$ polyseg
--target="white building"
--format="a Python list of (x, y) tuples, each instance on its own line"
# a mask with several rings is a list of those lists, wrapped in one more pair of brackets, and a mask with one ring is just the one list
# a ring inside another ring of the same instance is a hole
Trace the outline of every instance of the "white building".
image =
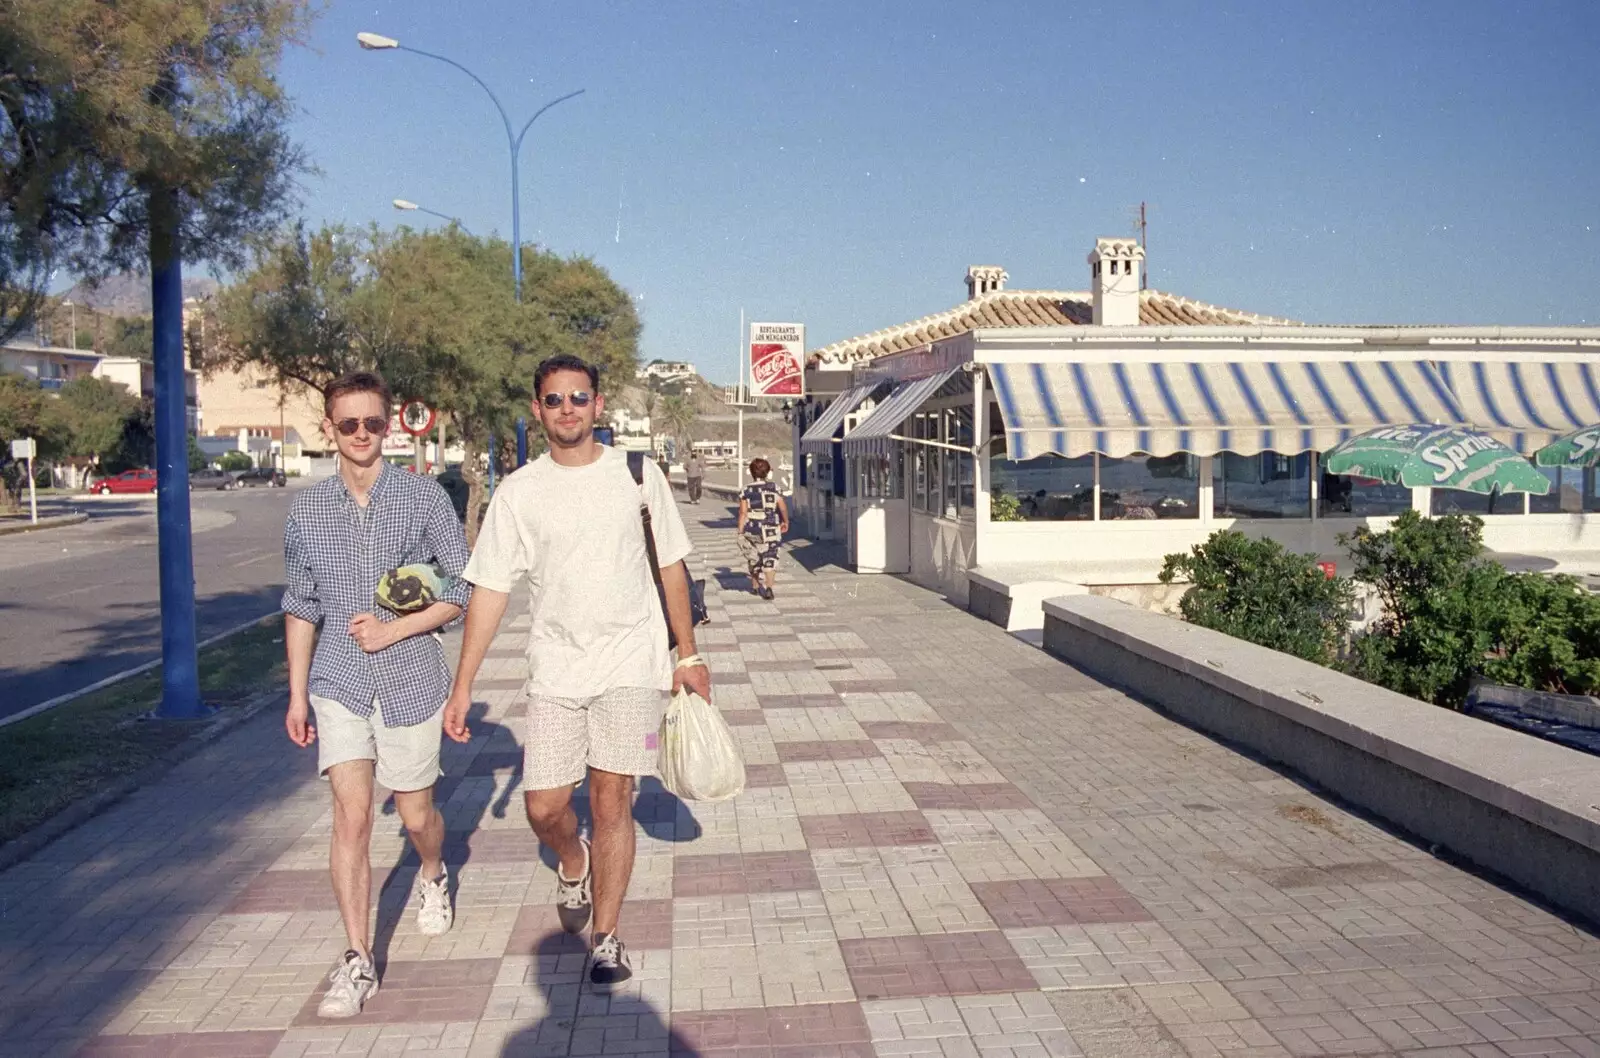
[(1017, 629), (1039, 626), (1039, 599), (1077, 592), (1103, 593), (1155, 608), (1170, 603), (1171, 591), (1156, 580), (1164, 556), (1202, 542), (1217, 529), (1234, 528), (1348, 565), (1336, 537), (1362, 524), (1382, 530), (1400, 510), (1469, 511), (1485, 517), (1485, 544), (1511, 565), (1586, 573), (1600, 570), (1600, 498), (1595, 471), (1547, 470), (1554, 486), (1548, 496), (1488, 498), (1454, 491), (1397, 488), (1320, 473), (1317, 454), (1355, 433), (1394, 422), (1454, 422), (1486, 430), (1528, 455), (1561, 433), (1600, 422), (1600, 328), (1321, 327), (1239, 312), (1139, 288), (1144, 253), (1133, 240), (1100, 239), (1089, 255), (1089, 291), (1007, 291), (1001, 268), (970, 268), (967, 302), (949, 311), (819, 349), (808, 357), (808, 400), (797, 419), (796, 508), (811, 535), (843, 541), (858, 572), (900, 572)]
[[(133, 395), (141, 398), (154, 396), (154, 366), (152, 362), (129, 357), (107, 357), (90, 351), (43, 345), (18, 337), (0, 349), (0, 373), (21, 375), (36, 380), (45, 391), (56, 392), (67, 382), (84, 377), (101, 377), (120, 384)], [(186, 370), (186, 398), (188, 427), (191, 432), (199, 431), (200, 421), (195, 372)]]
[(689, 362), (656, 360), (638, 369), (637, 376), (640, 380), (648, 380), (652, 379), (663, 382), (668, 382), (694, 378), (697, 374), (695, 366)]

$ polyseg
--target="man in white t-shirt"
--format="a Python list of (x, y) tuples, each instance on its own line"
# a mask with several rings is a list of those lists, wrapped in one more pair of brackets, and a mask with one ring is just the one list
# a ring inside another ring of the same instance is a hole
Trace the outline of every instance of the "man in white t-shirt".
[[(710, 674), (696, 656), (685, 558), (692, 549), (667, 482), (656, 465), (643, 460), (643, 486), (634, 482), (625, 453), (595, 441), (594, 422), (604, 408), (597, 369), (574, 356), (548, 358), (536, 368), (534, 408), (549, 441), (548, 452), (504, 479), (493, 497), (463, 577), (476, 586), (468, 610), (461, 657), (443, 721), (446, 734), (465, 743), (472, 681), (495, 636), (516, 578), (525, 574), (530, 591), (528, 714), (524, 769), (526, 814), (535, 833), (559, 858), (556, 907), (563, 928), (577, 934), (593, 921), (589, 978), (596, 990), (607, 991), (632, 976), (617, 927), (636, 852), (631, 800), (635, 776), (654, 773), (665, 691), (687, 688), (710, 700)], [(662, 610), (647, 558), (640, 502), (648, 503), (671, 627), (682, 659), (674, 669)], [(592, 842), (581, 837), (571, 801), (575, 785), (588, 777), (593, 828)]]

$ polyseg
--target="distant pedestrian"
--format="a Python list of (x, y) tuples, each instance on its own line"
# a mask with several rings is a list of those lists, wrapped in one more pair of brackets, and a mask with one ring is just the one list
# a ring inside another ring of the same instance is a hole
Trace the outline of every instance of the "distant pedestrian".
[[(572, 934), (593, 926), (588, 977), (594, 989), (607, 992), (632, 976), (618, 924), (636, 853), (632, 807), (635, 777), (655, 773), (665, 690), (684, 687), (710, 699), (710, 674), (695, 652), (687, 567), (690, 542), (661, 468), (640, 461), (641, 482), (636, 483), (625, 452), (596, 442), (594, 420), (605, 408), (595, 367), (563, 354), (542, 362), (535, 372), (535, 411), (549, 440), (547, 453), (504, 478), (489, 507), (465, 576), (474, 586), (455, 683), (446, 711), (445, 733), (465, 743), (472, 682), (493, 641), (516, 581), (523, 577), (530, 591), (527, 728), (524, 768), (525, 805), (529, 822), (542, 844), (558, 857), (555, 905), (560, 924)], [(593, 842), (582, 837), (572, 803), (573, 787), (588, 778)], [(666, 622), (651, 571), (642, 516), (649, 513), (666, 603)], [(668, 622), (679, 646), (676, 669), (668, 652)]]
[(665, 454), (663, 453), (657, 457), (657, 465), (662, 474), (664, 479), (670, 484), (670, 464)]
[(705, 474), (705, 466), (698, 452), (691, 451), (689, 458), (685, 464), (685, 469), (687, 488), (687, 496), (690, 503), (698, 504), (702, 493)]
[[(461, 576), (469, 556), (461, 524), (446, 493), (432, 477), (405, 473), (387, 464), (380, 453), (393, 402), (387, 385), (376, 374), (354, 373), (335, 380), (326, 390), (323, 431), (339, 454), (338, 473), (300, 492), (292, 503), (285, 527), (285, 638), (289, 674), (288, 737), (300, 747), (318, 744), (318, 770), (330, 784), (334, 807), (330, 862), (333, 886), (349, 944), (317, 1009), (322, 1018), (353, 1017), (379, 986), (370, 945), (371, 837), (375, 783), (393, 792), (395, 806), (421, 861), (414, 885), (418, 931), (429, 936), (446, 933), (454, 922), (442, 849), (446, 828), (432, 796), (440, 771), (441, 726), (450, 675), (435, 631), (460, 616), (472, 592)], [(433, 563), (450, 579), (436, 602), (404, 617), (374, 606), (375, 593), (385, 572), (415, 563)]]
[(773, 600), (777, 558), (783, 536), (788, 532), (790, 524), (786, 503), (775, 485), (768, 480), (771, 470), (770, 463), (761, 457), (751, 461), (749, 468), (753, 482), (741, 492), (736, 527), (738, 544), (747, 565), (753, 592), (768, 600)]

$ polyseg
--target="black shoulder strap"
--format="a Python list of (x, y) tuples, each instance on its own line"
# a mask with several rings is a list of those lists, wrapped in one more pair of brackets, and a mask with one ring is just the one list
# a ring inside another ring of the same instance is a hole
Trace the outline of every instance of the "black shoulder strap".
[[(652, 520), (648, 504), (641, 491), (640, 504), (640, 512), (644, 531), (647, 556), (653, 580), (659, 587), (662, 582), (653, 533)], [(632, 450), (626, 453), (630, 472), (636, 484), (643, 488), (643, 468), (645, 452)]]

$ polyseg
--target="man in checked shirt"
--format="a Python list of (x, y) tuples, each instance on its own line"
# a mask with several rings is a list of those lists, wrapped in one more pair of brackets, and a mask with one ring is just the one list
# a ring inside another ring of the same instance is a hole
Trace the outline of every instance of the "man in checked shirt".
[[(318, 742), (318, 770), (330, 783), (334, 804), (330, 874), (350, 946), (333, 972), (317, 1013), (324, 1018), (353, 1017), (378, 988), (369, 935), (371, 872), (369, 854), (375, 783), (392, 791), (396, 808), (422, 863), (414, 887), (419, 932), (431, 935), (446, 933), (454, 922), (443, 856), (444, 822), (432, 799), (439, 775), (442, 711), (452, 681), (436, 631), (463, 614), (472, 586), (460, 578), (469, 557), (462, 527), (446, 494), (434, 479), (388, 466), (380, 452), (388, 428), (392, 395), (380, 376), (358, 372), (337, 379), (326, 388), (323, 431), (339, 450), (339, 473), (301, 491), (293, 501), (285, 529), (286, 589), (283, 596), (290, 692), (285, 726), (290, 739), (302, 748)], [(442, 598), (425, 609), (402, 617), (375, 606), (375, 591), (385, 571), (416, 562), (434, 562), (451, 581)]]

